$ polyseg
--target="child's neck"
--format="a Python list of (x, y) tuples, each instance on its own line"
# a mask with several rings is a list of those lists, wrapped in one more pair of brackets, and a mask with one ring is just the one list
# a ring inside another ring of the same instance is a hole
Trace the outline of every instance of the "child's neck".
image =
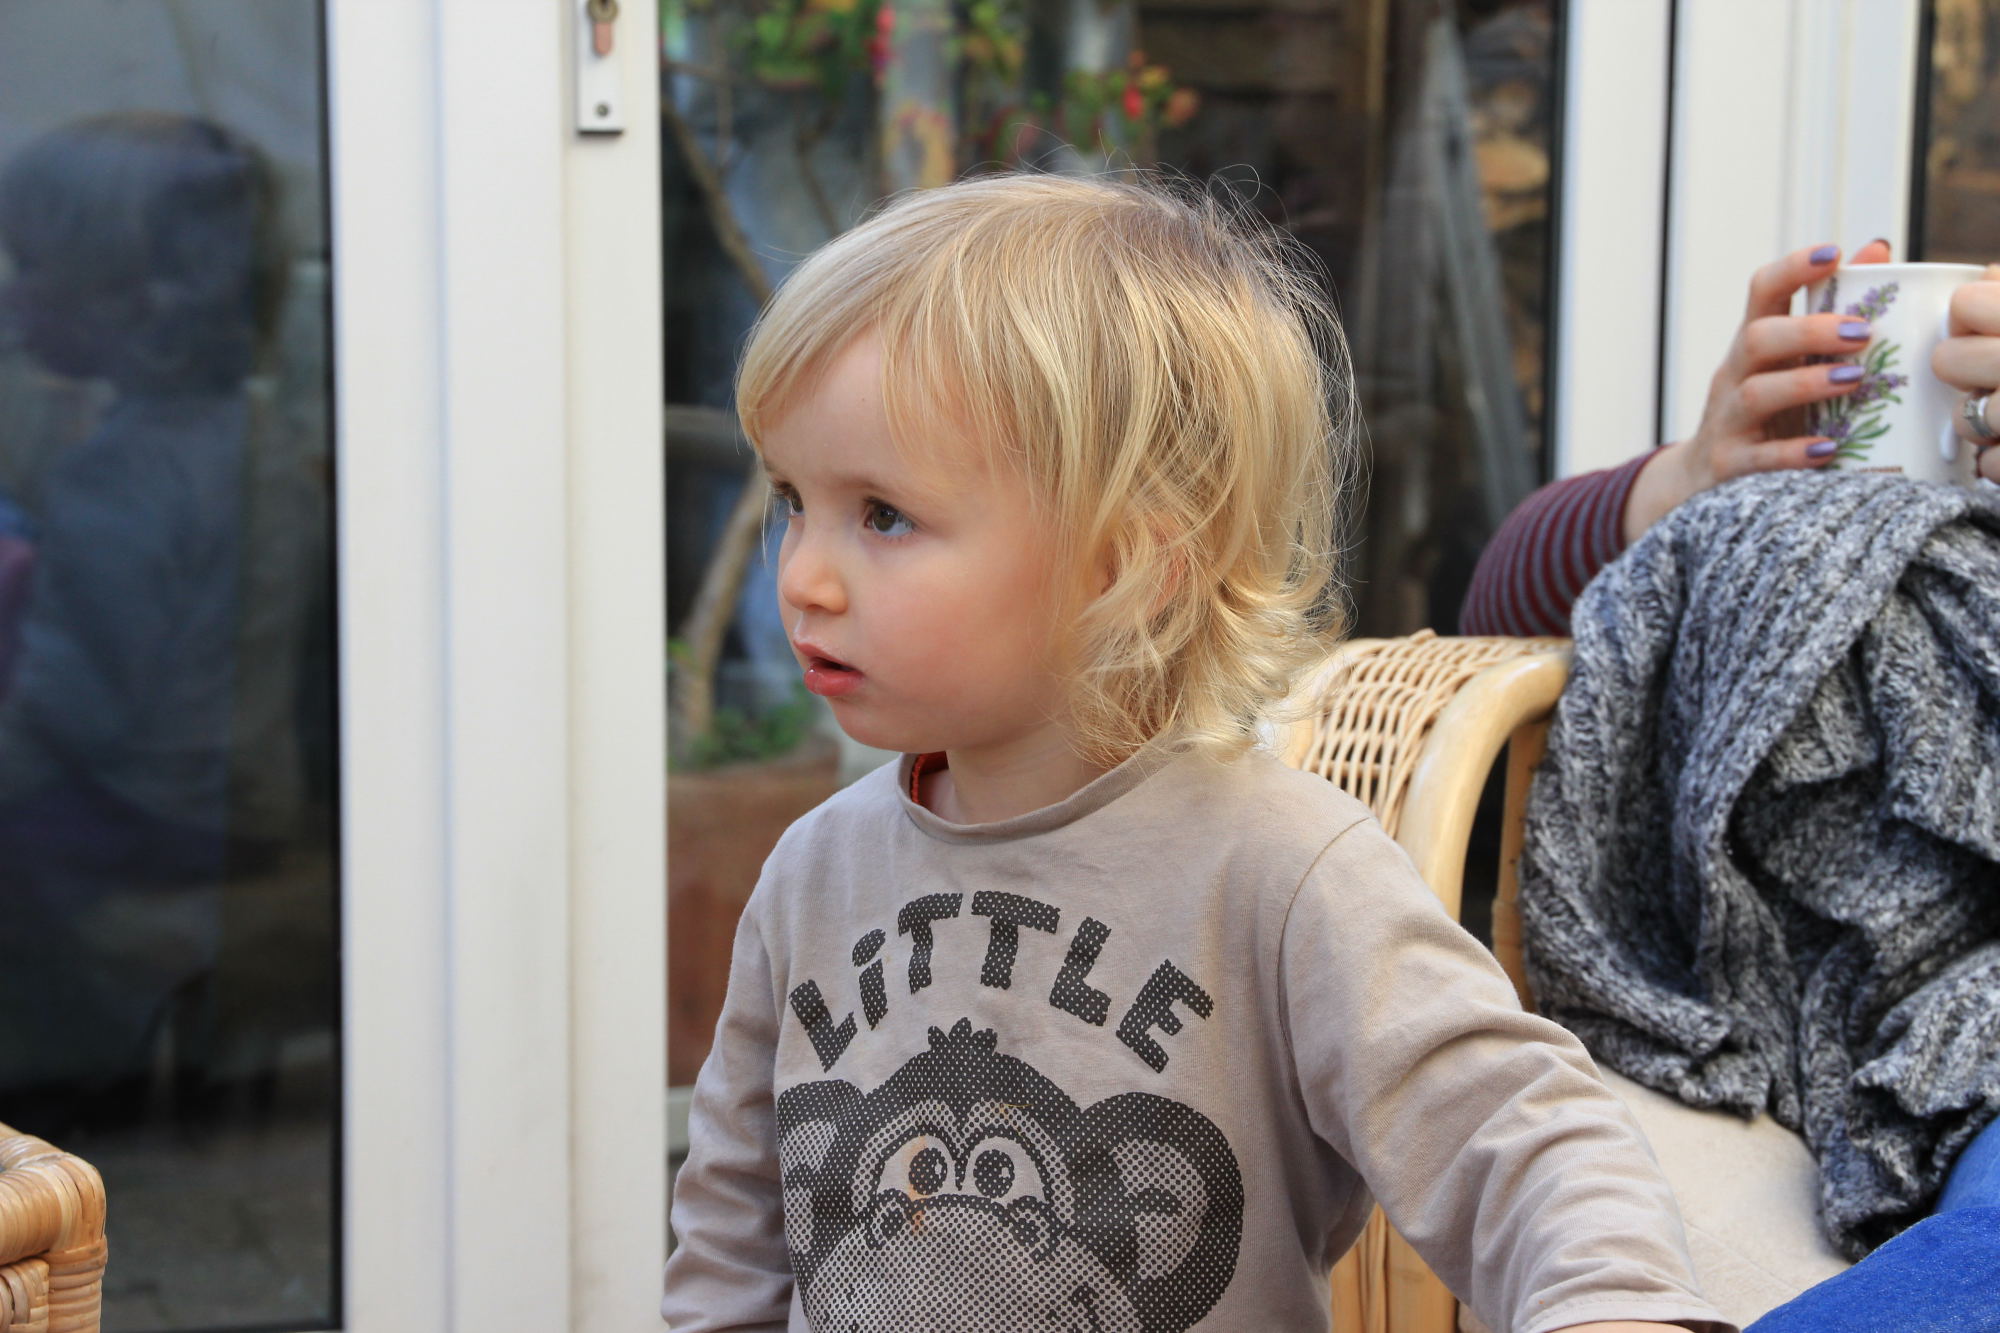
[(1079, 757), (1061, 734), (1035, 738), (1001, 749), (947, 750), (948, 767), (924, 777), (920, 803), (945, 820), (960, 824), (989, 824), (1061, 802), (1107, 770)]

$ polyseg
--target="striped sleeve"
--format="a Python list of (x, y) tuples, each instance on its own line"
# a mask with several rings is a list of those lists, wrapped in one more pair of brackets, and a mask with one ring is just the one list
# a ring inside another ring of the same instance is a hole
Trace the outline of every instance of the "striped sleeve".
[(1571, 607), (1587, 582), (1623, 550), (1623, 513), (1633, 485), (1652, 452), (1617, 467), (1559, 480), (1539, 489), (1514, 509), (1482, 552), (1459, 616), (1460, 633), (1479, 635), (1566, 636)]

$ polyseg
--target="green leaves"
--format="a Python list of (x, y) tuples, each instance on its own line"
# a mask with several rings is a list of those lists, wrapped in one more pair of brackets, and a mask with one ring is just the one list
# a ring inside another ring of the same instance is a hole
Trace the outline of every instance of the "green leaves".
[(717, 708), (710, 732), (688, 739), (684, 759), (671, 767), (698, 770), (740, 762), (773, 758), (786, 754), (798, 746), (812, 728), (815, 708), (812, 695), (799, 685), (790, 699), (753, 715), (732, 707)]
[(871, 69), (870, 41), (875, 37), (883, 0), (778, 0), (754, 15), (742, 34), (745, 68), (754, 79), (775, 89), (799, 91), (814, 90), (830, 102), (842, 99), (854, 74)]
[[(701, 770), (733, 763), (774, 758), (786, 754), (800, 744), (813, 729), (818, 707), (801, 681), (794, 681), (790, 695), (782, 702), (752, 711), (728, 706), (715, 708), (711, 724), (698, 735), (672, 735), (670, 751), (670, 769), (677, 771)], [(671, 695), (678, 674), (697, 669), (690, 646), (681, 637), (667, 639), (668, 685)]]

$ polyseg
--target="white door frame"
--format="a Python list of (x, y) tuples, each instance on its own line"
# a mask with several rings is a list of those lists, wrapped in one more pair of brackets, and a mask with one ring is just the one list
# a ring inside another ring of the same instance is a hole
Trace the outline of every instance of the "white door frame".
[(1665, 217), (1672, 0), (1569, 0), (1564, 54), (1560, 210), (1553, 246), (1557, 270), (1552, 417), (1555, 475), (1564, 476), (1623, 463), (1652, 443), (1659, 381), (1661, 278)]
[(581, 1333), (659, 1333), (667, 1199), (666, 1021), (666, 586), (661, 169), (657, 5), (627, 0), (617, 49), (626, 129), (620, 137), (564, 135), (569, 453), (570, 1009), (572, 1172), (571, 1329)]
[(1797, 247), (1832, 241), (1849, 253), (1873, 238), (1886, 238), (1906, 256), (1921, 0), (1678, 0), (1672, 179), (1669, 215), (1663, 423), (1669, 439), (1698, 423), (1708, 383), (1742, 317), (1748, 278), (1757, 267)]
[(657, 1329), (657, 1268), (664, 1251), (664, 769), (656, 68), (650, 7), (628, 5), (621, 45), (630, 129), (622, 138), (581, 143), (569, 124), (569, 8), (532, 0), (330, 0), (328, 31), (340, 543), (343, 794), (344, 1328), (361, 1333)]

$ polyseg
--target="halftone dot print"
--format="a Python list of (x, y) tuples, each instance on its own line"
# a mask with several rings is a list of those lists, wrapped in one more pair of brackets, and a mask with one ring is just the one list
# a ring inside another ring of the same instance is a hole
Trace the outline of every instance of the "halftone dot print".
[(777, 1100), (788, 1242), (808, 1322), (823, 1333), (940, 1328), (986, 1333), (1045, 1328), (1090, 1333), (1180, 1333), (1209, 1313), (1234, 1276), (1241, 1236), (1244, 1187), (1235, 1154), (1214, 1124), (1189, 1107), (1151, 1094), (1126, 1092), (1085, 1108), (1027, 1063), (999, 1051), (999, 1036), (962, 1018), (948, 1031), (933, 1026), (925, 1049), (871, 1091), (833, 1078), (794, 1085)]

